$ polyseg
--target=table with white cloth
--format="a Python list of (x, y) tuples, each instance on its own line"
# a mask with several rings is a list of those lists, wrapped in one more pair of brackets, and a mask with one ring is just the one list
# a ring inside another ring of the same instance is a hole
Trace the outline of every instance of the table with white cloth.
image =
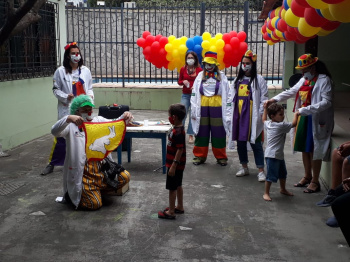
[[(171, 125), (157, 125), (157, 122), (149, 122), (148, 126), (127, 126), (125, 135), (124, 139), (126, 139), (127, 150), (128, 158), (128, 162), (131, 162), (131, 150), (132, 138), (152, 138), (152, 139), (156, 138), (161, 139), (162, 153), (162, 164), (163, 174), (167, 173), (165, 165), (166, 161), (166, 146), (167, 136), (171, 129)], [(117, 150), (118, 158), (118, 163), (122, 165), (122, 145), (120, 145)]]

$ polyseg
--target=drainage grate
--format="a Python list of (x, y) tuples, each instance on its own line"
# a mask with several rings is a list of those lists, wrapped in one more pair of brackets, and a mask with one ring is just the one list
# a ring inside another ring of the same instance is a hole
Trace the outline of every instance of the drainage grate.
[(21, 187), (25, 185), (25, 183), (0, 183), (0, 196), (4, 196), (9, 194), (15, 191)]

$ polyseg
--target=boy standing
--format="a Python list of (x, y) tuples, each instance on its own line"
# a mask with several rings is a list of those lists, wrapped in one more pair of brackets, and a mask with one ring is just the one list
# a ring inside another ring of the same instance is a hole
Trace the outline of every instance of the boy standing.
[[(178, 103), (170, 106), (168, 111), (169, 115), (169, 120), (173, 127), (173, 128), (168, 136), (168, 140), (166, 160), (167, 174), (166, 187), (169, 191), (169, 207), (164, 210), (158, 212), (158, 218), (169, 219), (176, 219), (175, 213), (182, 214), (184, 213), (183, 202), (183, 191), (182, 184), (183, 174), (186, 162), (186, 153), (185, 140), (186, 136), (184, 128), (182, 122), (186, 114), (186, 110), (184, 105)], [(177, 200), (177, 206), (175, 207), (176, 198)]]
[[(263, 120), (267, 135), (267, 146), (265, 152), (265, 157), (267, 168), (267, 175), (265, 183), (265, 192), (262, 198), (266, 201), (272, 201), (269, 193), (272, 182), (276, 183), (279, 178), (280, 182), (280, 193), (289, 196), (293, 196), (293, 193), (287, 191), (285, 187), (286, 183), (286, 179), (287, 173), (286, 167), (284, 159), (284, 152), (283, 152), (285, 141), (286, 135), (291, 129), (291, 128), (296, 126), (298, 118), (299, 113), (295, 111), (294, 117), (292, 123), (287, 122), (283, 122), (284, 118), (284, 108), (280, 105), (276, 103), (268, 105), (266, 102), (264, 105), (264, 111), (262, 119)], [(267, 121), (267, 114), (271, 120)]]

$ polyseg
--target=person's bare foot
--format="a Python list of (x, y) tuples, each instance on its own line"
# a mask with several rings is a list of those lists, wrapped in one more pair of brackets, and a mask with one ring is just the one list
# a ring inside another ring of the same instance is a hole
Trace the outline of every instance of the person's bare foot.
[(290, 196), (294, 196), (294, 194), (293, 193), (286, 190), (286, 189), (284, 190), (280, 190), (280, 193), (284, 195)]
[(264, 200), (267, 201), (272, 201), (272, 200), (269, 195), (270, 194), (264, 194), (263, 197)]

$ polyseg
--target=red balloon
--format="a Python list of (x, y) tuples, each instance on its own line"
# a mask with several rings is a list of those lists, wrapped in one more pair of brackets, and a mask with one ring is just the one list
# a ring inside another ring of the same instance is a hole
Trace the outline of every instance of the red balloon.
[(267, 26), (268, 25), (264, 24), (261, 29), (262, 33), (265, 33), (266, 32), (266, 28)]
[(278, 37), (275, 31), (272, 31), (272, 34), (275, 38), (280, 39), (279, 35)]
[(284, 32), (284, 35), (287, 41), (294, 41), (296, 39), (296, 35), (291, 33), (287, 30), (287, 31)]
[(245, 42), (240, 42), (239, 47), (239, 53), (242, 54), (242, 57), (248, 48), (248, 44)]
[(291, 6), (291, 7), (293, 14), (297, 16), (298, 17), (304, 17), (304, 15), (305, 7), (304, 7), (300, 5), (295, 1), (292, 1)]
[(236, 31), (232, 31), (229, 33), (231, 38), (234, 37), (238, 36), (237, 35), (237, 32)]
[(156, 42), (153, 42), (151, 46), (151, 50), (152, 54), (157, 54), (159, 52), (160, 46), (159, 42), (155, 41)]
[(272, 31), (272, 30), (276, 29), (272, 26), (272, 20), (269, 20), (268, 24), (267, 22), (267, 28)]
[(281, 18), (278, 22), (277, 27), (279, 31), (284, 32), (287, 30), (287, 23), (282, 19)]
[(168, 38), (163, 36), (163, 37), (160, 38), (159, 42), (161, 47), (164, 47), (168, 42)]
[(275, 10), (271, 10), (273, 11), (270, 11), (268, 15), (270, 19), (273, 19), (275, 16)]
[(237, 36), (237, 38), (241, 41), (239, 42), (244, 42), (246, 38), (246, 33), (243, 31), (242, 31), (238, 33)]
[(144, 31), (142, 35), (142, 36), (145, 40), (147, 36), (152, 34), (148, 31)]
[[(152, 47), (148, 46), (143, 49), (143, 53), (145, 57), (149, 56), (151, 53), (151, 48)], [(148, 60), (147, 57), (146, 59)]]
[(235, 49), (239, 47), (240, 39), (239, 41), (238, 37), (232, 37), (230, 41), (230, 43), (232, 47), (232, 49)]
[(163, 36), (160, 34), (159, 34), (155, 36), (155, 41), (159, 41)]
[(144, 38), (140, 38), (136, 40), (138, 41), (136, 42), (138, 46), (143, 48), (145, 44), (145, 39)]
[(315, 9), (311, 7), (312, 8), (306, 8), (304, 14), (305, 19), (307, 23), (311, 26), (316, 27), (321, 27), (325, 25), (329, 20), (326, 19), (322, 17), (317, 13)]
[(233, 50), (231, 45), (230, 44), (226, 44), (223, 49), (225, 53), (225, 58), (226, 56), (226, 54), (231, 54)]
[(145, 42), (147, 46), (149, 46), (155, 41), (155, 37), (151, 35), (149, 35), (146, 37), (146, 41)]
[[(310, 8), (311, 7), (306, 0), (292, 0), (298, 3), (299, 5), (305, 8)], [(321, 0), (324, 2), (326, 1)]]
[(267, 41), (272, 39), (269, 37), (267, 32), (266, 31), (263, 35), (263, 39)]
[(330, 21), (327, 23), (323, 26), (322, 25), (322, 29), (329, 31), (336, 30), (334, 29), (338, 28), (341, 23), (337, 21)]
[(324, 2), (328, 4), (337, 4), (342, 2), (345, 0), (321, 0)]
[(229, 33), (224, 33), (222, 39), (225, 43), (225, 44), (229, 44), (230, 42), (231, 37)]

